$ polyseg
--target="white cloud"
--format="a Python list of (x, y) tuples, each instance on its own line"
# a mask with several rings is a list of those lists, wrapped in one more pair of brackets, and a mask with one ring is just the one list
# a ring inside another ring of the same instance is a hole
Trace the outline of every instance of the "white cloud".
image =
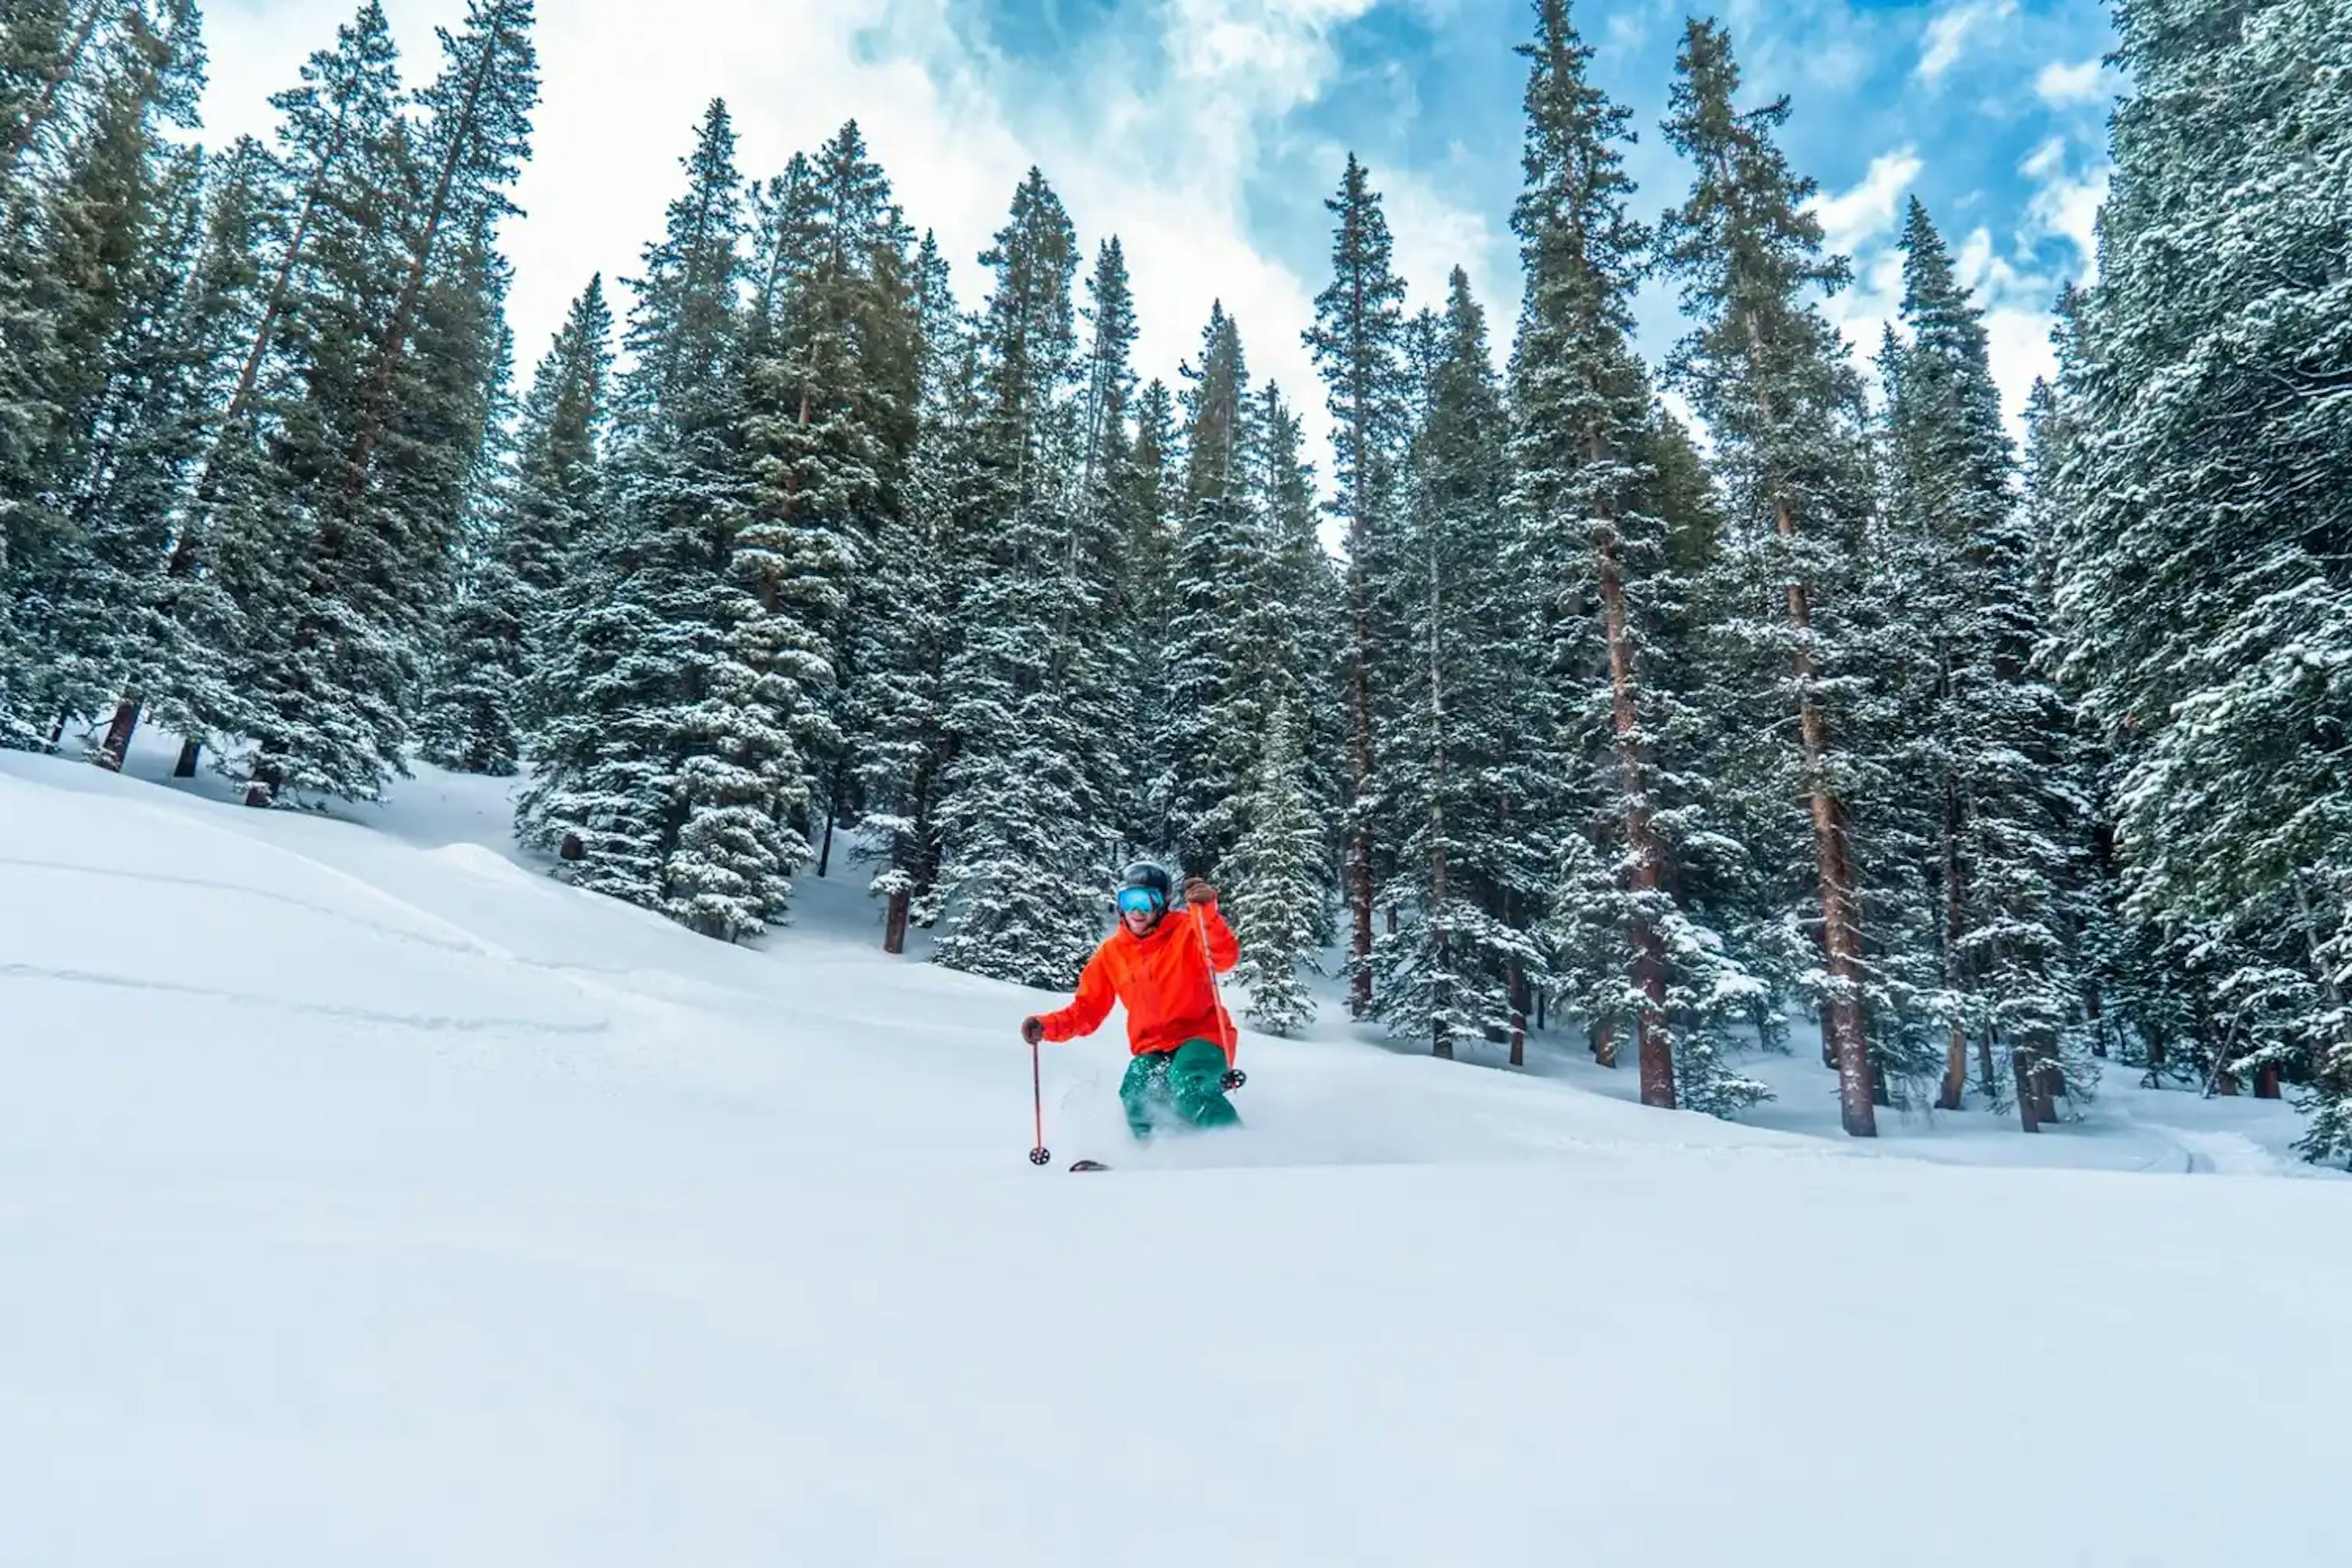
[(2037, 75), (2034, 87), (2038, 96), (2053, 108), (2097, 103), (2114, 95), (2116, 85), (2103, 58), (2095, 56), (2072, 66), (2055, 60), (2044, 66)]
[(1921, 81), (1937, 82), (1961, 60), (1973, 37), (1985, 27), (2008, 21), (2017, 11), (2016, 0), (1961, 0), (1929, 19), (1915, 74)]
[(2103, 162), (2088, 173), (2078, 174), (2070, 170), (2066, 143), (2055, 137), (2041, 144), (2019, 167), (2034, 186), (2021, 223), (2021, 233), (2030, 242), (2058, 237), (2074, 246), (2078, 259), (2077, 280), (2087, 283), (2095, 279), (2097, 261), (2097, 217), (2108, 190), (2111, 169)]
[[(522, 368), (535, 362), (573, 293), (599, 269), (611, 284), (635, 272), (641, 247), (657, 235), (697, 120), (711, 96), (725, 96), (735, 116), (745, 174), (763, 177), (856, 116), (915, 226), (936, 228), (966, 304), (980, 304), (990, 279), (978, 261), (1027, 167), (1042, 167), (1070, 212), (1088, 260), (1102, 237), (1122, 237), (1139, 306), (1141, 374), (1172, 377), (1218, 298), (1241, 322), (1254, 374), (1278, 379), (1319, 437), (1323, 401), (1300, 337), (1320, 279), (1297, 276), (1252, 245), (1244, 193), (1277, 118), (1319, 96), (1339, 68), (1330, 34), (1376, 0), (1176, 0), (1120, 12), (1047, 78), (971, 40), (954, 0), (797, 0), (780, 10), (767, 0), (540, 0), (538, 37), (544, 86), (533, 161), (517, 192), (530, 216), (507, 235), (517, 274), (510, 309)], [(209, 139), (271, 128), (267, 95), (292, 83), (304, 56), (329, 43), (342, 5), (323, 16), (313, 0), (216, 0), (208, 14), (214, 81), (206, 103)], [(1440, 186), (1376, 168), (1418, 300), (1433, 300), (1455, 259), (1476, 268), (1489, 219), (1461, 207)], [(437, 68), (432, 28), (461, 20), (465, 0), (385, 0), (413, 84)], [(1339, 177), (1337, 155), (1322, 186), (1297, 198), (1313, 202)], [(1489, 312), (1508, 311), (1489, 286)]]
[(1853, 255), (1866, 242), (1893, 229), (1900, 201), (1924, 166), (1914, 147), (1906, 145), (1874, 157), (1861, 182), (1843, 193), (1816, 195), (1807, 205), (1821, 221), (1828, 247), (1833, 251)]

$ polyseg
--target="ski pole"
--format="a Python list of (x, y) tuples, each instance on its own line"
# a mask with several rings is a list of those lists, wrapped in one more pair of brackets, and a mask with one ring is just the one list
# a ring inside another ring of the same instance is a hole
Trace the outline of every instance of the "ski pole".
[(1036, 1142), (1029, 1155), (1032, 1164), (1045, 1166), (1051, 1162), (1051, 1154), (1044, 1142), (1042, 1124), (1042, 1082), (1039, 1045), (1034, 1039), (1031, 1043), (1033, 1061), (1033, 1102)]
[(1231, 1064), (1237, 1043), (1237, 1026), (1234, 1025), (1223, 1001), (1222, 984), (1210, 953), (1204, 919), (1199, 906), (1188, 904), (1193, 918), (1219, 1013), (1230, 1037), (1221, 1042), (1227, 1053), (1229, 1067), (1221, 1079), (1221, 1087), (1228, 1092), (1237, 1089), (1246, 1083), (1246, 1075)]

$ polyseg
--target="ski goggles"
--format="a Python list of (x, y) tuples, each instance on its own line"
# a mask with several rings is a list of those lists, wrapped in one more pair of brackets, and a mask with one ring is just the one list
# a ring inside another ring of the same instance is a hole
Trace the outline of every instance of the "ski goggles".
[(1121, 913), (1147, 914), (1163, 912), (1166, 906), (1163, 898), (1156, 889), (1144, 887), (1131, 887), (1119, 889), (1117, 895), (1117, 905)]

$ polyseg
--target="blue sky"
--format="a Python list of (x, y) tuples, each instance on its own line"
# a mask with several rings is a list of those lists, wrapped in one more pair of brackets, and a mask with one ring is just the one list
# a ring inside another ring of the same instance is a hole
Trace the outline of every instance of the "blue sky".
[[(1327, 197), (1350, 149), (1373, 168), (1416, 300), (1434, 301), (1451, 266), (1465, 266), (1501, 332), (1516, 311), (1517, 279), (1507, 216), (1518, 182), (1520, 62), (1511, 52), (1530, 25), (1528, 0), (539, 0), (547, 97), (509, 248), (519, 269), (512, 311), (527, 366), (590, 271), (624, 278), (656, 229), (700, 104), (719, 93), (736, 109), (747, 172), (763, 174), (856, 116), (915, 223), (938, 228), (971, 304), (987, 282), (977, 262), (1020, 174), (1034, 162), (1055, 182), (1087, 244), (1119, 232), (1137, 274), (1145, 374), (1171, 374), (1218, 298), (1239, 317), (1255, 372), (1277, 378), (1313, 416), (1321, 401), (1298, 339), (1327, 263)], [(2047, 308), (2061, 281), (2084, 275), (2105, 165), (2104, 121), (2116, 82), (2098, 63), (2111, 41), (2105, 10), (2093, 0), (1727, 0), (1713, 13), (1731, 29), (1754, 96), (1791, 95), (1791, 158), (1822, 183), (1824, 223), (1857, 261), (1858, 283), (1832, 310), (1866, 353), (1897, 294), (1890, 243), (1906, 195), (1925, 200), (1981, 294), (2011, 412), (2046, 361)], [(1634, 110), (1640, 142), (1628, 154), (1648, 214), (1678, 198), (1685, 174), (1656, 132), (1686, 5), (1654, 0), (1589, 0), (1575, 10), (1602, 88)], [(267, 98), (346, 13), (339, 0), (212, 0), (211, 134), (268, 129)], [(432, 68), (432, 29), (462, 15), (464, 0), (385, 0), (416, 80)], [(1643, 347), (1659, 356), (1679, 331), (1663, 285), (1643, 303)]]

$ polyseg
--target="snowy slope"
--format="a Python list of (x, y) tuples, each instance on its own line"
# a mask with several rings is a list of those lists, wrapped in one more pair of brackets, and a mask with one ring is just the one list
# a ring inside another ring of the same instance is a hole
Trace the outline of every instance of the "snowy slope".
[[(1867, 1151), (1793, 1131), (1642, 1111), (1584, 1080), (1453, 1068), (1343, 1038), (1244, 1043), (1246, 1131), (1132, 1155), (1118, 1143), (1116, 1031), (1048, 1056), (1048, 1136), (1061, 1157), (1109, 1152), (1124, 1168), (1095, 1179), (1031, 1170), (1027, 1058), (1010, 1029), (1036, 996), (882, 957), (863, 900), (823, 884), (768, 952), (728, 949), (556, 884), (500, 849), (497, 786), (430, 775), (356, 823), (261, 814), (58, 763), (8, 756), (0, 775), (0, 1542), (21, 1563), (863, 1563), (2336, 1564), (2352, 1560), (2352, 1522), (2332, 1499), (2351, 1452), (2352, 1365), (2330, 1350), (2352, 1275), (2352, 1182), (2158, 1173), (2261, 1163), (2293, 1131), (2282, 1109), (2159, 1100), (2185, 1135), (2172, 1162), (2146, 1108), (1993, 1153), (1990, 1131), (1922, 1129)], [(2112, 1158), (2126, 1170), (1962, 1168), (1891, 1152), (1969, 1160)]]

